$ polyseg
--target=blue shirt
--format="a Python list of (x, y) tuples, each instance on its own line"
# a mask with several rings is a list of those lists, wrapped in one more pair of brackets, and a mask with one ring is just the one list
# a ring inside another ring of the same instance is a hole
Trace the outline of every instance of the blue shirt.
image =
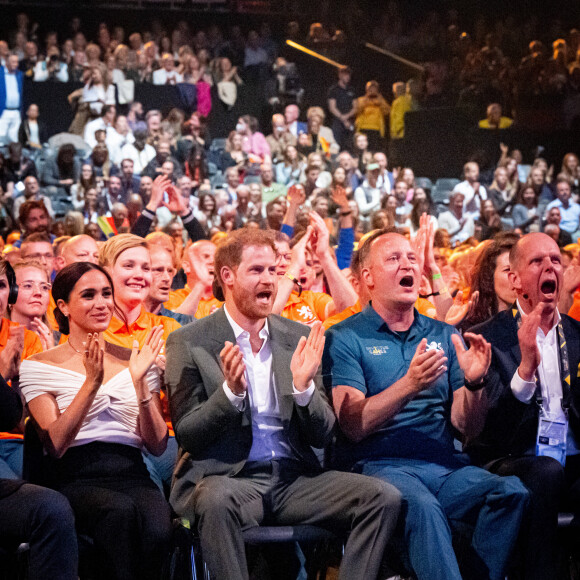
[(338, 443), (338, 461), (349, 466), (367, 460), (396, 457), (417, 459), (452, 466), (457, 462), (457, 453), (453, 445), (454, 431), (450, 417), (454, 391), (464, 386), (464, 375), (459, 365), (451, 337), (456, 331), (452, 326), (426, 317), (415, 311), (414, 322), (406, 333), (393, 332), (370, 304), (362, 312), (347, 319), (327, 331), (326, 346), (323, 359), (323, 377), (328, 388), (344, 385), (358, 389), (367, 397), (373, 396), (388, 388), (405, 375), (419, 343), (424, 338), (428, 338), (428, 348), (442, 349), (448, 358), (447, 371), (429, 388), (422, 391), (401, 410), (396, 416), (371, 435), (357, 444), (344, 439)]

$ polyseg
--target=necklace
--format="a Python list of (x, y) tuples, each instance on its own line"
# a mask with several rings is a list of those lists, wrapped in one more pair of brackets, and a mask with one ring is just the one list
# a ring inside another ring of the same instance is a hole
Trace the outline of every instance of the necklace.
[(70, 341), (69, 339), (68, 343), (73, 350), (77, 353), (82, 355), (83, 353), (75, 348)]

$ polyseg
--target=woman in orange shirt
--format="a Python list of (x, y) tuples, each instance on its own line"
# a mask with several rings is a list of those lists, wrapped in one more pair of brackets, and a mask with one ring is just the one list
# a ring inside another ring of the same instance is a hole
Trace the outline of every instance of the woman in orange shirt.
[[(143, 348), (147, 336), (153, 327), (161, 325), (163, 329), (163, 339), (167, 340), (168, 335), (181, 326), (173, 319), (147, 312), (143, 304), (148, 295), (152, 280), (150, 255), (147, 241), (140, 237), (132, 234), (121, 234), (111, 238), (100, 248), (99, 259), (100, 263), (110, 274), (114, 284), (115, 300), (114, 314), (108, 328), (104, 333), (104, 338), (107, 342), (128, 348), (132, 347), (134, 339), (139, 342), (139, 347)], [(177, 446), (169, 418), (166, 395), (162, 392), (163, 413), (169, 428), (170, 437), (165, 452), (158, 458), (144, 451), (145, 461), (153, 480), (163, 492), (168, 492), (177, 454)], [(157, 362), (158, 367), (164, 370), (165, 356), (159, 355)]]
[[(0, 373), (7, 382), (18, 377), (20, 362), (30, 356), (43, 350), (38, 335), (3, 316), (0, 325)], [(22, 479), (23, 443), (23, 428), (17, 428), (13, 433), (0, 432), (0, 479)], [(0, 256), (0, 313), (4, 314), (9, 306), (16, 302), (18, 295), (18, 289), (14, 272), (8, 261)]]

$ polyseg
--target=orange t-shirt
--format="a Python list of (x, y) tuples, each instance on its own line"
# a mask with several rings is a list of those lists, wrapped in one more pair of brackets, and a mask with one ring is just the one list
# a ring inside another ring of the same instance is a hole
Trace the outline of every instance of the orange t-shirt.
[[(124, 322), (113, 316), (108, 328), (103, 335), (106, 341), (116, 345), (131, 349), (134, 340), (138, 340), (140, 349), (144, 346), (147, 335), (151, 328), (155, 326), (162, 325), (164, 329), (163, 339), (167, 340), (168, 335), (175, 330), (182, 326), (172, 318), (157, 315), (147, 312), (143, 307), (138, 318), (128, 329)], [(170, 435), (174, 435), (170, 418), (167, 397), (162, 390), (160, 395), (163, 411), (163, 415), (168, 426)]]
[(574, 296), (573, 303), (568, 313), (568, 315), (576, 320), (580, 321), (580, 291), (575, 291)]
[(437, 319), (437, 312), (435, 306), (427, 299), (419, 297), (415, 303), (415, 307), (419, 313), (423, 315), (433, 319)]
[(360, 313), (362, 309), (361, 303), (359, 299), (355, 304), (355, 305), (348, 307), (341, 312), (334, 315), (328, 318), (323, 322), (323, 326), (326, 331), (333, 326), (355, 314)]
[[(212, 296), (212, 298), (208, 299), (201, 298), (198, 304), (198, 307), (194, 316), (197, 320), (205, 317), (212, 313), (215, 309), (220, 308), (224, 303)], [(169, 300), (163, 304), (165, 308), (172, 311), (176, 311), (187, 297), (191, 291), (187, 284), (184, 288), (173, 291), (170, 292)]]
[[(21, 357), (22, 361), (33, 355), (43, 351), (39, 336), (35, 333), (25, 328), (24, 335), (24, 345)], [(0, 330), (0, 351), (4, 349), (7, 343), (9, 336), (9, 328), (19, 326), (19, 324), (8, 319), (2, 318)], [(16, 433), (0, 432), (0, 440), (5, 439), (23, 439), (23, 435), (20, 433)]]
[(332, 297), (327, 294), (305, 290), (299, 296), (297, 292), (293, 291), (288, 300), (281, 314), (282, 317), (311, 326), (317, 321), (324, 321), (326, 318), (326, 307), (332, 301)]

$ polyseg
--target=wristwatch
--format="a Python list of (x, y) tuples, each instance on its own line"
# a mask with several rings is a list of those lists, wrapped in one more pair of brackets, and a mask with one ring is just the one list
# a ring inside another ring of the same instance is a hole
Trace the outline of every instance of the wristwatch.
[(468, 381), (466, 378), (464, 385), (469, 391), (474, 392), (481, 390), (484, 386), (485, 382), (483, 376), (478, 382), (474, 382)]
[(302, 285), (298, 279), (291, 274), (287, 272), (286, 272), (285, 276), (295, 284), (298, 288), (298, 296), (300, 296), (302, 292)]

